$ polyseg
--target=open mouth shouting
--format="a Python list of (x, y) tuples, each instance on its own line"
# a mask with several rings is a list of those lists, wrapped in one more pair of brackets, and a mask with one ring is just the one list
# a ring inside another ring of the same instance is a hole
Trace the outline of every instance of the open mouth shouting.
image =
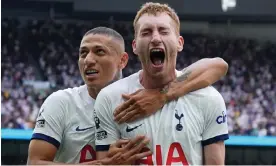
[(158, 48), (154, 48), (150, 50), (150, 59), (152, 63), (152, 66), (155, 68), (162, 68), (164, 63), (165, 58), (165, 54), (164, 49)]

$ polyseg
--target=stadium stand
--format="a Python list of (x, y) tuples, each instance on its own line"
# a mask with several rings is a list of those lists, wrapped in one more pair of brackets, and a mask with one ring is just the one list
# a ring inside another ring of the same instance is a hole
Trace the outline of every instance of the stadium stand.
[[(137, 71), (140, 67), (137, 57), (132, 53), (131, 42), (133, 38), (133, 32), (131, 23), (125, 22), (101, 21), (85, 22), (42, 20), (19, 20), (15, 18), (6, 18), (2, 20), (2, 42), (2, 59), (1, 63), (2, 67), (1, 74), (2, 83), (1, 92), (1, 121), (2, 128), (13, 128), (28, 129), (34, 127), (34, 122), (38, 113), (39, 108), (48, 95), (57, 90), (80, 85), (83, 83), (79, 74), (77, 63), (78, 55), (78, 49), (81, 38), (85, 31), (97, 26), (108, 26), (114, 28), (124, 36), (126, 41), (126, 50), (130, 55), (130, 60), (123, 74), (127, 76)], [(229, 67), (228, 75), (214, 85), (220, 92), (223, 96), (227, 106), (227, 112), (229, 128), (229, 132), (233, 135), (256, 135), (260, 136), (271, 135), (276, 136), (276, 45), (271, 42), (261, 42), (256, 40), (240, 38), (231, 38), (223, 36), (212, 36), (204, 34), (182, 34), (185, 39), (184, 51), (178, 55), (178, 60), (177, 69), (181, 69), (202, 58), (211, 57), (221, 57), (228, 62)]]

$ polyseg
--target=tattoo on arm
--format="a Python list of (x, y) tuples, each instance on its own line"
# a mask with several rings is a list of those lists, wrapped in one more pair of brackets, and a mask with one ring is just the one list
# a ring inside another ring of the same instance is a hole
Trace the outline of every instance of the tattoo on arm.
[[(192, 72), (191, 70), (188, 70), (188, 68), (184, 68), (181, 72), (181, 75), (176, 78), (177, 83), (178, 82), (181, 82), (187, 80), (189, 76)], [(166, 86), (160, 90), (160, 92), (165, 94), (166, 93), (169, 91), (170, 85), (170, 84)]]
[(185, 68), (181, 71), (181, 75), (176, 78), (177, 82), (185, 81), (189, 76), (192, 72), (191, 70), (188, 70), (188, 68)]

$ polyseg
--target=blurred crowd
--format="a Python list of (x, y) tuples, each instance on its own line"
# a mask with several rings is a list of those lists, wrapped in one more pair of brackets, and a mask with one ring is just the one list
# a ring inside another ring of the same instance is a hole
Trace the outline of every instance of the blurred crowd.
[[(33, 128), (35, 120), (41, 105), (48, 95), (57, 90), (81, 85), (83, 82), (80, 76), (77, 65), (78, 53), (78, 48), (83, 34), (88, 30), (97, 26), (106, 26), (111, 27), (121, 33), (126, 40), (126, 50), (130, 55), (129, 63), (123, 73), (125, 77), (139, 70), (140, 64), (136, 56), (132, 55), (131, 43), (133, 36), (133, 30), (130, 23), (115, 22), (111, 20), (105, 21), (81, 22), (70, 21), (34, 20), (2, 19), (2, 59), (1, 63), (2, 67), (1, 74), (1, 121), (2, 128), (19, 128), (24, 129)], [(261, 136), (268, 135), (272, 135), (276, 136), (276, 45), (269, 42), (259, 42), (255, 40), (196, 34), (182, 34), (185, 39), (184, 51), (179, 54), (178, 58), (177, 69), (181, 69), (202, 58), (211, 57), (222, 57), (229, 65), (229, 70), (227, 76), (215, 84), (216, 89), (222, 94), (226, 103), (229, 129), (229, 132), (234, 135), (256, 135)], [(35, 87), (27, 82), (48, 82), (49, 88), (41, 88)]]

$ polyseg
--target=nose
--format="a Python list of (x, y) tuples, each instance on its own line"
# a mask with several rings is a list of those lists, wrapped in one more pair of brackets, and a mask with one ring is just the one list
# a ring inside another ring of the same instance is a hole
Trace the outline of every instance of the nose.
[(96, 63), (95, 55), (92, 54), (94, 53), (89, 52), (89, 53), (84, 60), (85, 65), (90, 66), (91, 65), (95, 65)]
[(161, 42), (161, 37), (159, 33), (158, 32), (154, 32), (152, 38), (151, 43), (156, 46), (160, 44)]

